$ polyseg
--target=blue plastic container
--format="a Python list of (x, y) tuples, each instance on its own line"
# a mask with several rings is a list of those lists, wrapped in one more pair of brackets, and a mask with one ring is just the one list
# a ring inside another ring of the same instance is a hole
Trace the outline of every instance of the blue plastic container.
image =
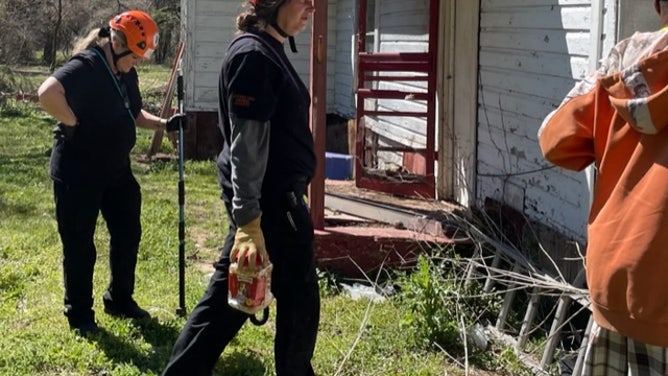
[(327, 179), (340, 180), (348, 180), (352, 179), (353, 163), (352, 156), (346, 154), (342, 154), (330, 152), (326, 152), (325, 171), (325, 176)]

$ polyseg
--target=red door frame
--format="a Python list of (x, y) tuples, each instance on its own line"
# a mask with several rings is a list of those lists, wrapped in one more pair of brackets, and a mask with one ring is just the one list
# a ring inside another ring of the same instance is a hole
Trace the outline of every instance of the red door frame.
[(326, 117), (327, 89), (326, 85), (327, 77), (327, 43), (328, 3), (323, 1), (314, 1), (315, 12), (312, 21), (310, 71), (310, 81), (309, 85), (312, 97), (310, 113), (310, 126), (314, 139), (314, 151), (316, 155), (316, 171), (309, 188), (309, 201), (314, 228), (322, 230), (324, 226), (324, 205), (325, 185)]
[[(358, 19), (357, 110), (357, 128), (355, 160), (355, 178), (357, 187), (388, 193), (426, 198), (435, 198), (435, 182), (434, 167), (436, 159), (435, 145), (436, 109), (436, 95), (439, 0), (430, 0), (429, 19), (429, 36), (428, 51), (424, 53), (366, 53), (366, 38), (367, 0), (359, 0)], [(367, 171), (364, 165), (367, 154), (376, 151), (366, 145), (366, 130), (363, 119), (367, 116), (384, 116), (399, 117), (418, 117), (426, 119), (426, 149), (415, 149), (408, 147), (383, 148), (383, 151), (394, 151), (418, 154), (424, 158), (426, 166), (424, 174), (406, 181), (394, 178), (387, 178)], [(408, 97), (427, 102), (427, 112), (391, 111), (367, 111), (364, 106), (365, 99), (403, 99)], [(366, 84), (374, 81), (420, 81), (427, 82), (427, 93), (392, 90), (379, 90), (367, 88)], [(402, 76), (381, 76), (374, 74), (381, 72), (418, 72), (419, 76), (410, 75)]]

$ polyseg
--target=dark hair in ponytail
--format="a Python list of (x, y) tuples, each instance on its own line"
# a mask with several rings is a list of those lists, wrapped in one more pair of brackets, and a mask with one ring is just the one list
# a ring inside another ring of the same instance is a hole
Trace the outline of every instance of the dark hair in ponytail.
[(255, 31), (261, 31), (265, 29), (265, 27), (275, 21), (276, 16), (278, 9), (286, 0), (258, 0), (257, 5), (253, 5), (247, 2), (245, 3), (243, 12), (236, 17), (236, 24), (238, 31), (242, 32)]

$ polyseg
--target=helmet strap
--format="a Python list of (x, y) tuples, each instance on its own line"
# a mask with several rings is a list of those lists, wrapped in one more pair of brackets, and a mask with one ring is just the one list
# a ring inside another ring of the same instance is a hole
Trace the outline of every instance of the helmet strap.
[(271, 25), (281, 36), (288, 39), (291, 50), (293, 53), (297, 53), (296, 44), (293, 36), (292, 36), (288, 34), (277, 24), (276, 20), (272, 20)]
[(109, 48), (110, 52), (115, 69), (118, 70), (117, 63), (118, 60), (132, 53), (129, 49), (119, 54), (114, 51), (113, 44), (113, 40), (111, 37), (111, 31), (109, 26), (100, 28), (98, 33), (98, 37), (105, 38), (109, 38)]
[(291, 36), (285, 32), (277, 23), (275, 19), (271, 21), (271, 25), (283, 38), (287, 38)]
[(288, 38), (290, 47), (292, 52), (295, 53), (297, 53), (298, 52), (296, 46), (295, 40), (293, 36), (289, 36)]
[(116, 69), (117, 70), (118, 70), (117, 61), (122, 58), (132, 53), (129, 49), (119, 54), (116, 54), (114, 50), (113, 45), (110, 44), (110, 49), (114, 66)]

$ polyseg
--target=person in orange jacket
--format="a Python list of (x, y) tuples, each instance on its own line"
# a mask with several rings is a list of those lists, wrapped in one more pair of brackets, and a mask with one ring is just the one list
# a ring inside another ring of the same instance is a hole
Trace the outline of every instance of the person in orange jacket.
[(589, 216), (586, 261), (587, 280), (595, 322), (587, 346), (582, 375), (667, 375), (668, 365), (668, 278), (665, 270), (668, 261), (668, 117), (668, 1), (652, 0), (663, 28), (650, 32), (638, 32), (617, 44), (602, 61), (600, 68), (575, 86), (556, 110), (546, 117), (538, 133), (541, 149), (546, 159), (563, 168), (579, 171), (593, 164), (596, 170), (594, 194)]
[(142, 101), (135, 67), (140, 61), (150, 59), (158, 43), (158, 27), (149, 14), (138, 10), (130, 10), (114, 16), (107, 26), (93, 31), (79, 42), (71, 59), (44, 81), (38, 89), (40, 103), (44, 110), (58, 121), (50, 162), (50, 175), (53, 181), (56, 218), (63, 249), (64, 284), (65, 289), (64, 306), (70, 328), (82, 335), (93, 335), (99, 332), (93, 309), (93, 274), (96, 257), (94, 234), (99, 213), (104, 217), (110, 235), (109, 256), (111, 273), (109, 286), (103, 296), (104, 309), (109, 315), (138, 319), (151, 317), (147, 311), (139, 307), (133, 298), (136, 266), (141, 233), (140, 213), (141, 205), (141, 191), (130, 167), (130, 152), (136, 142), (136, 127), (158, 130), (176, 131), (180, 124), (187, 127), (184, 115), (178, 114), (168, 119), (162, 119), (142, 109)]

